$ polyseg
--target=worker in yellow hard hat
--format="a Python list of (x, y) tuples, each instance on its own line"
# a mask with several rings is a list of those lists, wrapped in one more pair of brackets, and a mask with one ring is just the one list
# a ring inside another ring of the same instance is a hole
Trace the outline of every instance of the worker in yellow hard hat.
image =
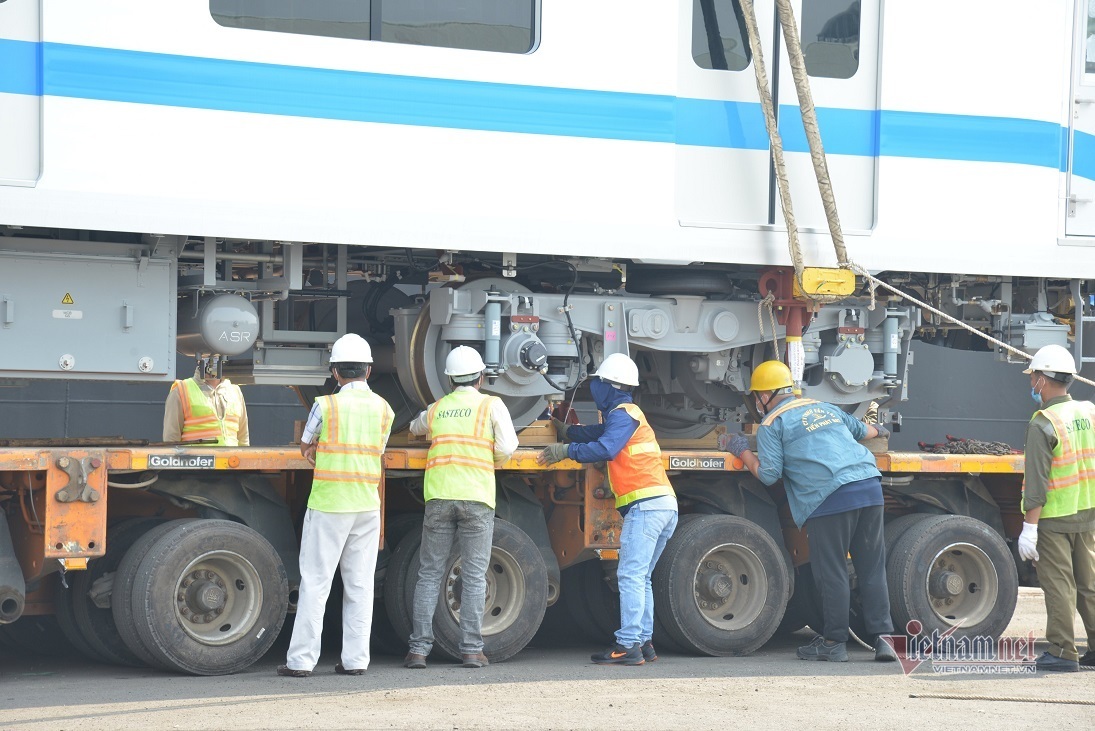
[(851, 553), (864, 606), (866, 630), (875, 639), (875, 660), (890, 661), (898, 659), (892, 647), (880, 636), (892, 632), (885, 567), (881, 479), (872, 454), (856, 441), (890, 434), (881, 426), (864, 424), (833, 405), (795, 396), (790, 368), (778, 360), (759, 363), (752, 373), (749, 395), (763, 418), (757, 432), (757, 455), (748, 449), (748, 440), (740, 433), (721, 435), (718, 445), (741, 459), (752, 474), (768, 486), (782, 478), (795, 525), (808, 531), (811, 567), (822, 601), (823, 633), (797, 651), (799, 659), (846, 662), (850, 597), (846, 558)]

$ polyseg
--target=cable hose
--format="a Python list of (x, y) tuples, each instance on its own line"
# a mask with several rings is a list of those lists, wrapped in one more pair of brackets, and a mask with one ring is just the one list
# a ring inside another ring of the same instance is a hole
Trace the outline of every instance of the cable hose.
[(1009, 696), (970, 695), (948, 694), (925, 693), (923, 694), (910, 694), (909, 698), (928, 699), (986, 701), (1055, 704), (1090, 705), (1095, 705), (1095, 700), (1084, 700), (1041, 698), (1032, 698)]
[[(873, 276), (861, 266), (850, 260), (843, 265), (872, 283), (870, 311), (875, 309), (875, 300), (874, 289), (880, 287), (886, 289), (900, 297), (967, 330), (972, 334), (1027, 360), (1031, 360), (1033, 356), (1004, 342), (982, 332), (954, 317), (907, 293), (900, 290)], [(1075, 373), (1074, 380), (1090, 385), (1095, 386), (1095, 382)]]

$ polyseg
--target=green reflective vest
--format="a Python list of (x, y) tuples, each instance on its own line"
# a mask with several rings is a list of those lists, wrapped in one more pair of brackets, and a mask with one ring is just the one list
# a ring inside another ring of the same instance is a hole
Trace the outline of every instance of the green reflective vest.
[(315, 457), (316, 463), (308, 508), (324, 512), (343, 513), (380, 510), (379, 486), (382, 476), (381, 459), (395, 413), (384, 399), (367, 389), (351, 389), (316, 399), (323, 419)]
[(494, 436), (491, 408), (496, 397), (485, 395), (475, 390), (456, 390), (431, 405), (427, 415), (428, 434), (431, 444), (428, 454), (424, 480), (424, 495), (426, 501), (437, 499), (476, 501), (495, 508), (495, 491)]
[(238, 434), (243, 405), (239, 388), (234, 386), (236, 398), (226, 398), (226, 411), (223, 420), (218, 418), (210, 399), (202, 391), (200, 386), (194, 378), (173, 382), (172, 390), (179, 390), (180, 402), (182, 407), (183, 419), (181, 438), (183, 442), (210, 440), (216, 440), (215, 446), (238, 446)]
[(1053, 452), (1046, 499), (1040, 517), (1045, 518), (1067, 517), (1095, 506), (1095, 406), (1091, 402), (1071, 400), (1063, 402), (1037, 412), (1049, 420), (1057, 438), (1057, 445)]

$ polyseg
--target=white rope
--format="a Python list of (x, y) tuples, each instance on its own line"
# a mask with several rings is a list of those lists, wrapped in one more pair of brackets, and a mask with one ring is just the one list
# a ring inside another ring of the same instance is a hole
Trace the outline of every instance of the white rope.
[[(872, 287), (872, 310), (874, 306), (874, 287), (881, 287), (890, 291), (900, 297), (913, 303), (945, 320), (960, 326), (974, 335), (983, 339), (1009, 352), (1028, 360), (1032, 359), (1031, 355), (1006, 343), (978, 330), (956, 318), (900, 290), (873, 276), (865, 268), (849, 260), (845, 266), (870, 282)], [(1095, 386), (1095, 381), (1084, 378), (1076, 374), (1073, 379), (1089, 385)]]

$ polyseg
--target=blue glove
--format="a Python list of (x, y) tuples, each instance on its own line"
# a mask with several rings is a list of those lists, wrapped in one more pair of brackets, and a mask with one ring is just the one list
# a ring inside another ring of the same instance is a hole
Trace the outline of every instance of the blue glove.
[(717, 443), (720, 450), (729, 452), (736, 457), (740, 457), (743, 452), (749, 449), (748, 439), (740, 432), (731, 434), (721, 434), (718, 438)]

